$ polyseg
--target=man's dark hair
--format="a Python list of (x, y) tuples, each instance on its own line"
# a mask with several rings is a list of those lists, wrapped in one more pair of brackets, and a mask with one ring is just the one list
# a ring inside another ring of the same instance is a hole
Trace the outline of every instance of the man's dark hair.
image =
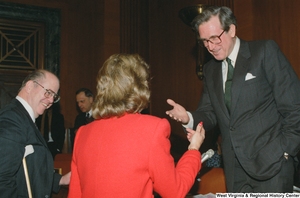
[(192, 22), (192, 26), (194, 30), (194, 31), (198, 32), (198, 29), (200, 25), (210, 20), (212, 16), (218, 16), (219, 19), (222, 27), (226, 32), (228, 32), (231, 24), (235, 25), (237, 28), (237, 22), (235, 17), (231, 9), (227, 7), (223, 6), (222, 7), (214, 6), (210, 6), (206, 8), (205, 8), (202, 13), (201, 13), (197, 16), (196, 16)]
[(81, 88), (77, 90), (75, 95), (77, 95), (82, 92), (86, 93), (85, 94), (85, 96), (90, 97), (94, 97), (94, 96), (91, 90), (90, 90), (86, 88)]

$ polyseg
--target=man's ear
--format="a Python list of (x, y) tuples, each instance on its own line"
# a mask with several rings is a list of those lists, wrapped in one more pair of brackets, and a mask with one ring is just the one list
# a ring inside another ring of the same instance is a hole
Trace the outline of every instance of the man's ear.
[(34, 84), (35, 84), (32, 80), (28, 80), (30, 81), (27, 81), (24, 87), (25, 91), (28, 93), (30, 93), (33, 88), (34, 88)]
[(236, 26), (233, 24), (230, 25), (229, 33), (232, 38), (236, 36)]
[(93, 103), (93, 97), (89, 97), (90, 104), (91, 103)]

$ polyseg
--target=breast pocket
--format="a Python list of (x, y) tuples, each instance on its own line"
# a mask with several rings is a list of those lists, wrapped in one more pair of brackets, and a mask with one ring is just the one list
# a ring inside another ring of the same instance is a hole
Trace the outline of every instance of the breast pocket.
[(239, 96), (244, 105), (246, 105), (245, 104), (251, 108), (255, 108), (258, 105), (260, 105), (264, 103), (272, 97), (272, 90), (268, 82), (265, 78), (258, 77), (247, 80), (244, 83)]

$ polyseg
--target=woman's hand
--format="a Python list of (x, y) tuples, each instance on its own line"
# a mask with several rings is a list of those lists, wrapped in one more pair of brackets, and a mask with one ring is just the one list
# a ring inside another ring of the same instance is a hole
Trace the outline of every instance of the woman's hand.
[(200, 122), (197, 127), (195, 132), (193, 129), (187, 128), (187, 138), (190, 142), (190, 145), (188, 147), (189, 150), (199, 150), (199, 149), (203, 142), (205, 138), (205, 129), (203, 128), (203, 124), (204, 123)]

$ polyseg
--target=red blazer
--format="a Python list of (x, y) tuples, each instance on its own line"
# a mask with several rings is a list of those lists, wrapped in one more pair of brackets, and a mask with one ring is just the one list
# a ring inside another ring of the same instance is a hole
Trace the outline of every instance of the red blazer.
[(164, 198), (184, 198), (194, 183), (196, 175), (199, 171), (201, 167), (200, 158), (200, 152), (195, 150), (186, 151), (175, 167), (174, 160), (170, 153), (170, 125), (167, 120), (148, 115), (136, 114), (128, 114), (120, 118), (116, 118), (96, 120), (89, 124), (81, 127), (77, 132), (75, 142), (71, 167), (72, 174), (69, 189), (69, 198), (81, 197), (86, 198), (112, 197), (133, 198), (153, 198), (153, 190), (160, 194)]

